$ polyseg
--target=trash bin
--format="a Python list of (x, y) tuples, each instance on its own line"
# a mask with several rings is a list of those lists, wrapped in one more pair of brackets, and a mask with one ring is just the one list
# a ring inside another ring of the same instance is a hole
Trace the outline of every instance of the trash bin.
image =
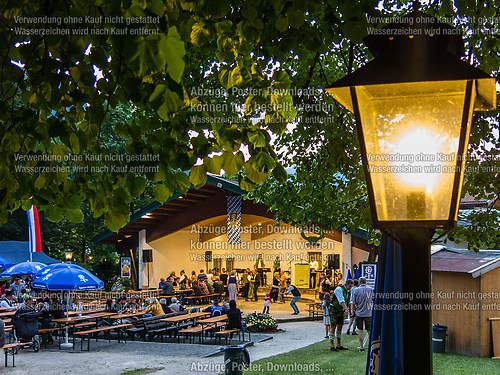
[(445, 326), (437, 324), (433, 324), (432, 329), (433, 327), (432, 344), (432, 349), (434, 353), (443, 353), (445, 352), (446, 342), (447, 330), (447, 326)]
[(231, 374), (232, 375), (242, 375), (244, 367), (249, 366), (250, 362), (250, 357), (248, 352), (244, 345), (230, 345), (220, 348), (224, 353), (225, 375)]

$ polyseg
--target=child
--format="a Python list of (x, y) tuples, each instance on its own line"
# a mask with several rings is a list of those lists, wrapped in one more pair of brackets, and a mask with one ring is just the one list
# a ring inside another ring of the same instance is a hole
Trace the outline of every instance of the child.
[(269, 311), (271, 302), (271, 298), (269, 293), (266, 293), (266, 296), (264, 298), (264, 305), (263, 314), (269, 314)]

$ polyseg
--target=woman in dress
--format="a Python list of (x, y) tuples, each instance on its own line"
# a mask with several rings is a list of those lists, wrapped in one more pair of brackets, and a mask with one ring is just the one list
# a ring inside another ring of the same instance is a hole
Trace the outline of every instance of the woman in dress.
[(238, 280), (235, 274), (235, 271), (233, 270), (228, 278), (227, 282), (227, 286), (229, 295), (229, 300), (231, 301), (232, 300), (237, 301), (238, 295)]

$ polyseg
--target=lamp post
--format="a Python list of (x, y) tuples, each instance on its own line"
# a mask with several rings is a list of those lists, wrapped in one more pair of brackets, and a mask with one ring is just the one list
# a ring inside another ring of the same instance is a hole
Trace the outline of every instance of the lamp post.
[(65, 259), (67, 263), (72, 263), (73, 257), (73, 251), (71, 249), (67, 249), (65, 252)]
[(402, 263), (403, 293), (414, 297), (411, 305), (416, 309), (403, 311), (404, 374), (432, 374), (430, 291), (430, 244), (435, 228), (451, 228), (456, 224), (473, 111), (495, 109), (496, 105), (495, 78), (461, 60), (464, 53), (464, 45), (459, 31), (416, 9), (404, 18), (408, 23), (388, 24), (379, 34), (366, 37), (364, 41), (374, 58), (364, 66), (336, 82), (327, 91), (341, 104), (354, 113), (369, 197), (373, 225), (397, 238), (402, 246)]

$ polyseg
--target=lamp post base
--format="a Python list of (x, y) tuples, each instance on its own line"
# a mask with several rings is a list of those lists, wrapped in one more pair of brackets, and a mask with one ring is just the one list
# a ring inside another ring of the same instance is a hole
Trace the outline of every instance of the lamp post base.
[(403, 303), (406, 307), (403, 311), (403, 325), (404, 375), (432, 375), (432, 341), (431, 328), (432, 324), (431, 309), (431, 281), (430, 244), (434, 233), (434, 229), (422, 228), (416, 229), (402, 229), (394, 233), (400, 242), (402, 250), (402, 275), (404, 299)]

